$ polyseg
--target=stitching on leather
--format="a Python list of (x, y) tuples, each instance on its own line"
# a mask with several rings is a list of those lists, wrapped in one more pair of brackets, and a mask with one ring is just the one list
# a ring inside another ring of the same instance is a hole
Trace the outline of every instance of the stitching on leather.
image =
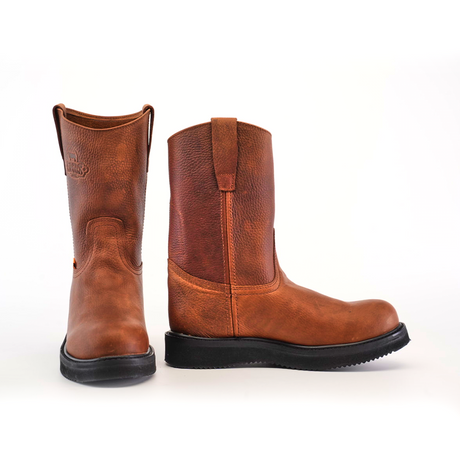
[[(224, 192), (221, 192), (219, 201), (220, 207), (221, 232), (222, 242), (223, 267), (224, 275), (224, 282), (226, 279), (226, 264), (225, 243), (224, 227), (223, 210), (223, 201), (226, 197)], [(230, 299), (229, 306), (226, 310), (226, 324), (227, 334), (230, 335), (233, 329), (233, 319), (231, 313), (231, 307), (232, 309), (231, 300), (231, 296)], [(227, 292), (225, 297), (228, 298)]]
[[(95, 247), (94, 234), (96, 229), (100, 227), (111, 227), (115, 229), (116, 235), (116, 241), (118, 254), (123, 265), (131, 272), (136, 275), (140, 275), (142, 272), (142, 263), (138, 268), (131, 264), (124, 254), (125, 250), (120, 248), (120, 244), (119, 240), (120, 234), (120, 225), (123, 225), (123, 231), (125, 231), (123, 222), (113, 221), (117, 218), (105, 217), (89, 220), (87, 227), (87, 232), (91, 246), (91, 253), (83, 267), (74, 274), (74, 278), (79, 277), (86, 269), (90, 264), (94, 257)], [(125, 241), (124, 235), (123, 238)]]
[(223, 212), (223, 201), (225, 198), (225, 193), (221, 192), (220, 194), (220, 198), (219, 202), (220, 206), (220, 214), (221, 228), (222, 248), (223, 262), (224, 282), (226, 279), (226, 265), (225, 260), (226, 262), (225, 245), (224, 227)]
[(274, 281), (266, 285), (250, 286), (237, 286), (234, 288), (238, 295), (256, 295), (268, 293), (276, 291), (279, 287), (281, 283), (281, 271), (278, 265), (275, 267), (276, 273)]
[[(126, 252), (125, 244), (123, 245), (123, 249), (120, 249), (120, 244), (118, 236), (119, 234), (119, 229), (115, 227), (116, 231), (116, 237), (117, 247), (120, 258), (124, 264), (126, 268), (132, 272), (134, 274), (139, 275), (142, 271), (142, 264), (138, 267), (134, 267), (126, 256), (125, 252)], [(123, 235), (123, 239), (126, 244), (126, 239)]]
[[(126, 232), (123, 221), (119, 220), (113, 220), (117, 218), (105, 217), (99, 218), (100, 225), (95, 225), (94, 229), (103, 226), (111, 226), (115, 228), (116, 234), (116, 240), (118, 252), (120, 258), (124, 264), (126, 268), (132, 272), (137, 275), (142, 272), (142, 264), (136, 267), (129, 260), (126, 256), (126, 247), (125, 249), (126, 241)], [(122, 249), (120, 247), (120, 239), (123, 239), (124, 244)], [(123, 234), (120, 235), (122, 228)]]
[(263, 291), (270, 292), (278, 287), (280, 279), (280, 271), (279, 267), (275, 267), (275, 276), (274, 280), (269, 283), (265, 285), (258, 285), (250, 286), (252, 285), (239, 286), (235, 286), (235, 290), (239, 293), (241, 294), (245, 291)]
[(227, 207), (227, 222), (229, 222), (229, 227), (230, 231), (229, 238), (229, 250), (231, 261), (232, 269), (231, 278), (231, 295), (232, 293), (231, 301), (235, 303), (234, 313), (235, 319), (234, 323), (236, 323), (237, 335), (239, 335), (239, 329), (238, 308), (237, 297), (234, 291), (233, 286), (237, 284), (236, 281), (236, 270), (234, 244), (233, 219), (233, 195), (231, 192), (229, 195), (229, 204)]
[(237, 285), (236, 278), (236, 267), (234, 253), (235, 253), (234, 248), (234, 240), (233, 235), (234, 237), (233, 226), (233, 195), (231, 192), (229, 195), (229, 205), (227, 208), (227, 222), (229, 222), (230, 232), (230, 236), (229, 240), (230, 246), (230, 254), (232, 269), (231, 278), (232, 276), (232, 285)]
[(243, 286), (233, 286), (222, 283), (218, 283), (199, 278), (189, 274), (179, 267), (171, 258), (167, 260), (172, 271), (185, 281), (191, 285), (197, 287), (213, 292), (226, 293), (227, 295), (230, 288), (232, 294), (237, 293), (240, 295), (255, 295), (273, 292), (278, 289), (281, 282), (281, 270), (278, 263), (275, 267), (275, 279), (271, 282), (265, 285)]
[(222, 291), (216, 291), (212, 289), (203, 287), (195, 284), (184, 278), (174, 271), (174, 269), (171, 269), (171, 272), (169, 276), (174, 275), (185, 283), (191, 286), (196, 290), (202, 291), (203, 292), (207, 292), (215, 294), (221, 294), (226, 295), (226, 292)]
[[(273, 243), (273, 258), (275, 275), (273, 280), (269, 283), (261, 285), (253, 285), (245, 286), (243, 285), (234, 287), (235, 291), (242, 295), (248, 295), (266, 293), (272, 292), (278, 289), (281, 282), (281, 270), (278, 261), (276, 253), (275, 240)], [(261, 291), (263, 292), (256, 292)]]
[(183, 280), (196, 287), (198, 287), (211, 292), (226, 293), (228, 292), (228, 285), (220, 283), (216, 283), (192, 276), (179, 267), (172, 259), (168, 259), (168, 264), (172, 271)]

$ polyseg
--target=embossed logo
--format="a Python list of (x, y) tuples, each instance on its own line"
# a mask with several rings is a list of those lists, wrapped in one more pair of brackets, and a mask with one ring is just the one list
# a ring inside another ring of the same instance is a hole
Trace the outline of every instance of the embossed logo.
[(83, 178), (88, 173), (89, 169), (87, 165), (78, 161), (77, 155), (73, 153), (69, 153), (69, 159), (66, 163), (66, 171), (69, 176), (76, 178)]

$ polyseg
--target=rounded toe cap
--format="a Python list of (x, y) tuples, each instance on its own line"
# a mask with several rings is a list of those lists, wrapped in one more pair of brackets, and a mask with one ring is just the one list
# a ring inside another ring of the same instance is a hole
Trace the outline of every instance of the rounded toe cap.
[(359, 340), (366, 340), (383, 335), (397, 328), (399, 324), (399, 317), (394, 307), (389, 302), (382, 300), (365, 300), (361, 301), (352, 302), (355, 308), (359, 308), (359, 314), (360, 330), (362, 334)]
[(79, 359), (90, 359), (117, 356), (124, 356), (148, 353), (149, 347), (149, 341), (145, 326), (133, 324), (125, 325), (113, 325), (102, 327), (93, 324), (91, 328), (78, 328), (67, 335), (66, 348), (67, 352), (73, 357)]

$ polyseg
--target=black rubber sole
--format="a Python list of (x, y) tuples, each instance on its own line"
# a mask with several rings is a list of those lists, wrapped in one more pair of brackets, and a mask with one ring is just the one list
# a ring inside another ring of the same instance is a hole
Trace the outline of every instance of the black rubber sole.
[(63, 376), (70, 380), (80, 383), (87, 383), (101, 381), (146, 377), (155, 373), (156, 369), (155, 354), (151, 346), (146, 354), (138, 355), (117, 356), (89, 359), (78, 359), (73, 357), (66, 352), (66, 340), (65, 338), (60, 350), (60, 370)]
[(272, 340), (256, 338), (224, 338), (220, 339), (195, 337), (169, 331), (165, 335), (166, 348), (165, 361), (171, 366), (181, 368), (197, 368), (202, 369), (236, 367), (252, 365), (272, 367), (280, 367), (304, 370), (326, 370), (364, 363), (384, 356), (400, 349), (409, 343), (410, 339), (405, 325), (401, 322), (397, 328), (383, 335), (367, 340), (359, 342), (327, 346), (303, 346)]

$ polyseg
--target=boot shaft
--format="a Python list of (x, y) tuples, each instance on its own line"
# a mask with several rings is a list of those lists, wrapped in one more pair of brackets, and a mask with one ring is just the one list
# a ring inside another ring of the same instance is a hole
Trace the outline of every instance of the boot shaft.
[(144, 105), (143, 111), (130, 115), (117, 117), (102, 117), (87, 114), (66, 108), (61, 104), (53, 109), (59, 141), (67, 178), (70, 212), (76, 261), (80, 266), (87, 260), (92, 249), (87, 233), (88, 222), (103, 217), (119, 219), (124, 227), (126, 252), (129, 262), (136, 266), (141, 264), (141, 248), (150, 139), (153, 120), (153, 107)]
[(271, 282), (275, 275), (273, 228), (274, 216), (274, 182), (271, 134), (264, 129), (232, 119), (214, 119), (209, 123), (200, 124), (176, 133), (168, 140), (171, 195), (170, 212), (169, 258), (183, 270), (193, 276), (217, 283), (236, 285), (257, 285)]

